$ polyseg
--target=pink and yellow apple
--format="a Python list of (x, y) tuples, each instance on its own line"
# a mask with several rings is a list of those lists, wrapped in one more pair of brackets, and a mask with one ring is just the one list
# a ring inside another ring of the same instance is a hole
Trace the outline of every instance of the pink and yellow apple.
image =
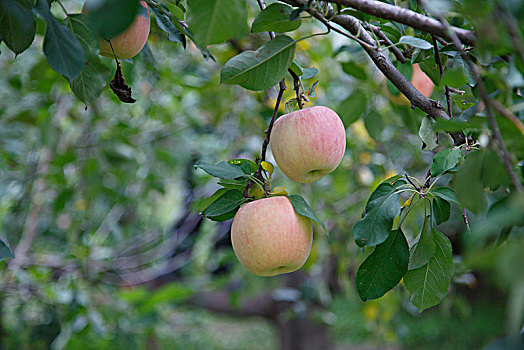
[(341, 161), (345, 151), (346, 141), (345, 128), (339, 116), (329, 108), (321, 106), (316, 106), (295, 111), (278, 118), (273, 127), (270, 140), (271, 148), (274, 158), (281, 171), (291, 179), (300, 183), (310, 183), (316, 181), (337, 168)]
[(292, 272), (303, 266), (309, 255), (312, 244), (312, 227), (310, 219), (296, 213), (289, 199), (284, 196), (277, 196), (254, 201), (243, 205), (236, 214), (233, 220), (231, 231), (232, 246), (238, 259), (245, 268), (252, 273), (259, 276), (272, 276)]
[[(140, 7), (134, 21), (125, 31), (110, 39), (111, 44), (106, 40), (100, 38), (99, 45), (100, 49), (99, 54), (107, 57), (114, 58), (116, 54), (117, 59), (128, 59), (137, 55), (142, 49), (147, 41), (150, 30), (150, 15), (148, 7), (144, 0), (139, 2)], [(85, 5), (85, 4), (81, 11), (84, 12)], [(113, 50), (111, 48), (112, 45)]]

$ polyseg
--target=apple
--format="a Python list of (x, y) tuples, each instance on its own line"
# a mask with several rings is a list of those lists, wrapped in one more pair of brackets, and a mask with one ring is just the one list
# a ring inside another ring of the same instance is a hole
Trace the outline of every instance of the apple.
[[(99, 44), (99, 54), (107, 57), (114, 58), (116, 54), (117, 59), (128, 59), (137, 55), (142, 49), (144, 47), (149, 35), (150, 29), (150, 15), (148, 7), (144, 0), (139, 2), (140, 7), (133, 23), (124, 31), (113, 38), (110, 39), (111, 44), (106, 40), (100, 37)], [(84, 13), (85, 3), (81, 13)], [(111, 48), (112, 45), (113, 51)]]
[(295, 271), (304, 265), (311, 250), (313, 234), (310, 219), (296, 213), (288, 197), (284, 196), (276, 196), (257, 200), (244, 204), (238, 211), (234, 217), (231, 229), (231, 238), (233, 249), (240, 263), (250, 272), (259, 276), (272, 276)]
[(427, 97), (431, 97), (434, 88), (434, 84), (430, 78), (422, 71), (418, 64), (412, 64), (412, 73), (411, 82), (416, 89), (420, 91), (423, 95)]
[[(412, 69), (411, 82), (414, 87), (426, 97), (430, 98), (433, 92), (434, 88), (434, 84), (430, 78), (422, 71), (418, 64), (413, 64)], [(389, 97), (392, 102), (398, 105), (410, 105), (410, 101), (401, 93), (396, 96), (391, 95), (387, 90)]]
[(345, 151), (346, 141), (345, 128), (338, 114), (329, 108), (321, 106), (316, 106), (298, 110), (282, 116), (275, 121), (270, 137), (271, 149), (275, 160), (282, 172), (295, 182), (304, 183), (310, 183), (316, 181), (337, 168), (341, 161)]

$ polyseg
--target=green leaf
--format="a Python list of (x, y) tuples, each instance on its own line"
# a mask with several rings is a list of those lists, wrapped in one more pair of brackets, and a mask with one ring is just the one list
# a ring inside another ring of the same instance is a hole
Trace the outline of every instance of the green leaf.
[(349, 62), (345, 62), (341, 63), (342, 70), (347, 74), (352, 76), (359, 80), (366, 80), (368, 77), (366, 71), (366, 66), (352, 61), (347, 61)]
[(85, 6), (83, 11), (86, 15), (87, 21), (91, 30), (96, 37), (100, 37), (107, 40), (113, 38), (127, 29), (133, 22), (142, 7), (139, 3), (139, 0), (90, 0), (85, 2)]
[(462, 157), (462, 153), (460, 148), (451, 147), (451, 148), (445, 149), (441, 151), (434, 156), (432, 165), (430, 169), (431, 176), (435, 177), (448, 171), (452, 169), (461, 161)]
[(8, 245), (2, 240), (0, 238), (0, 260), (1, 260), (5, 258), (13, 258), (15, 257), (12, 251)]
[(223, 161), (217, 164), (215, 164), (205, 161), (199, 160), (194, 166), (195, 168), (199, 168), (203, 170), (210, 175), (216, 177), (223, 179), (233, 179), (246, 176), (240, 167), (232, 165), (227, 162)]
[(457, 55), (453, 60), (453, 65), (462, 68), (463, 71), (467, 79), (468, 83), (472, 87), (476, 85), (476, 80), (468, 65), (460, 55)]
[[(192, 34), (181, 22), (175, 15), (164, 10), (164, 8), (159, 8), (155, 6), (151, 6), (152, 9), (156, 16), (157, 12), (159, 16), (168, 17), (171, 22), (174, 26), (176, 30), (183, 34), (191, 40), (206, 59), (211, 58), (214, 60), (213, 56), (210, 54), (208, 49), (204, 46), (200, 46), (198, 42), (197, 42)], [(185, 43), (184, 47), (185, 49)], [(185, 42), (185, 38), (184, 41)]]
[(243, 195), (241, 191), (237, 190), (226, 190), (228, 191), (217, 198), (217, 200), (210, 204), (202, 213), (205, 216), (213, 220), (218, 221), (224, 221), (230, 218), (230, 217), (224, 220), (216, 220), (225, 214), (229, 214), (232, 212), (236, 212), (242, 203), (244, 203), (247, 199)]
[(184, 35), (177, 29), (175, 24), (168, 15), (164, 12), (157, 6), (150, 6), (155, 15), (155, 19), (158, 26), (162, 30), (168, 34), (168, 40), (174, 42), (178, 42), (182, 44), (185, 49), (186, 45), (186, 40)]
[(70, 86), (75, 95), (82, 101), (87, 104), (91, 102), (100, 95), (102, 91), (107, 85), (110, 78), (110, 70), (100, 60), (98, 54), (98, 40), (91, 32), (88, 27), (84, 15), (76, 14), (78, 15), (70, 15), (69, 19), (66, 23), (80, 43), (85, 53), (86, 62), (79, 76), (70, 81)]
[(408, 271), (403, 280), (406, 287), (410, 293), (411, 297), (411, 302), (421, 311), (438, 304), (447, 296), (450, 281), (454, 271), (451, 243), (448, 238), (437, 230), (433, 230), (433, 238), (435, 245), (435, 254), (428, 263), (416, 269)]
[(277, 84), (285, 75), (293, 59), (296, 43), (292, 38), (284, 35), (279, 35), (261, 47), (256, 51), (245, 51), (229, 60), (224, 66), (220, 74), (220, 82), (226, 84), (237, 84), (249, 90), (265, 90)]
[(409, 256), (409, 250), (407, 242), (403, 233), (400, 229), (392, 231), (384, 242), (376, 246), (372, 254), (368, 256), (358, 269), (356, 277), (357, 290), (361, 299), (364, 301), (375, 299), (380, 297), (397, 285), (407, 271)]
[(235, 166), (239, 166), (243, 171), (244, 173), (248, 175), (253, 173), (257, 171), (258, 169), (258, 165), (254, 162), (248, 159), (232, 159), (228, 161), (228, 163)]
[(305, 80), (313, 77), (318, 74), (318, 69), (313, 67), (311, 68), (303, 68), (303, 75), (300, 77)]
[(337, 110), (341, 118), (346, 126), (354, 122), (360, 118), (364, 115), (367, 109), (368, 103), (368, 94), (360, 89), (355, 89), (341, 104)]
[(205, 46), (224, 42), (230, 39), (244, 35), (247, 31), (247, 8), (245, 0), (216, 0), (212, 1), (206, 0), (188, 0), (188, 24), (194, 35), (195, 40), (201, 45)]
[(490, 207), (485, 217), (477, 221), (473, 224), (471, 229), (472, 235), (475, 239), (484, 238), (495, 233), (509, 229), (513, 226), (524, 226), (524, 195), (518, 195), (514, 194), (495, 203)]
[(432, 80), (435, 85), (440, 85), (440, 74), (439, 69), (438, 69), (434, 60), (433, 56), (431, 56), (431, 57), (419, 63), (419, 66), (424, 73)]
[(315, 221), (323, 228), (326, 233), (328, 232), (324, 224), (316, 215), (304, 199), (299, 195), (290, 195), (288, 197), (292, 204), (295, 210), (298, 214), (309, 218)]
[(214, 202), (228, 191), (228, 189), (224, 188), (220, 188), (222, 189), (217, 190), (214, 194), (207, 198), (200, 201), (198, 205), (198, 212), (201, 213)]
[(425, 217), (421, 232), (415, 241), (410, 250), (410, 256), (408, 269), (413, 270), (418, 268), (428, 263), (435, 253), (435, 244), (433, 239), (432, 228), (431, 216), (429, 215)]
[(292, 61), (292, 62), (289, 68), (290, 69), (299, 77), (301, 77), (303, 73), (303, 69), (296, 61)]
[(249, 181), (248, 178), (244, 178), (239, 180), (231, 179), (222, 179), (218, 181), (218, 185), (220, 185), (228, 189), (236, 189), (242, 191), (243, 191)]
[[(369, 136), (376, 140), (380, 140), (382, 133), (384, 129), (384, 121), (382, 117), (379, 113), (373, 110), (364, 116), (364, 124)], [(358, 108), (357, 109), (358, 112)]]
[(447, 201), (439, 197), (436, 197), (433, 201), (433, 213), (435, 220), (436, 224), (439, 225), (444, 222), (448, 221), (450, 217), (450, 203)]
[(466, 156), (464, 161), (454, 179), (454, 187), (458, 198), (461, 204), (475, 213), (479, 214), (485, 211), (487, 207), (487, 200), (484, 191), (484, 187), (480, 176), (482, 167), (482, 152), (480, 151), (470, 153)]
[(476, 103), (474, 102), (468, 101), (462, 98), (453, 98), (453, 102), (454, 101), (456, 106), (463, 112), (469, 108), (470, 108), (476, 105)]
[(471, 153), (466, 156), (464, 161), (454, 179), (454, 185), (457, 196), (461, 204), (476, 214), (480, 214), (486, 211), (488, 203), (485, 194), (484, 187), (501, 185), (510, 183), (509, 177), (506, 172), (500, 159), (495, 152), (488, 150), (480, 150)]
[(259, 14), (255, 19), (252, 25), (252, 32), (255, 33), (267, 31), (282, 32), (286, 32), (295, 30), (299, 28), (301, 24), (301, 20), (290, 21), (290, 17), (293, 10), (291, 6), (281, 3), (273, 3), (268, 6), (262, 11)]
[(446, 70), (445, 71), (441, 81), (443, 85), (446, 85), (458, 88), (462, 87), (464, 84), (468, 84), (468, 80), (464, 73), (463, 69), (455, 67), (454, 68)]
[(398, 187), (403, 182), (398, 182), (393, 185), (383, 182), (374, 191), (367, 202), (363, 218), (356, 223), (353, 228), (353, 236), (357, 245), (362, 246), (375, 246), (385, 241), (388, 237), (392, 227), (394, 218), (400, 213), (401, 206), (399, 202)]
[(36, 30), (36, 21), (35, 16), (32, 11), (33, 1), (29, 0), (2, 0), (0, 3), (0, 36), (5, 43), (15, 54), (19, 54), (27, 49), (31, 44), (33, 42)]
[(422, 120), (421, 125), (419, 131), (419, 136), (423, 143), (422, 150), (432, 150), (437, 147), (438, 143), (438, 139), (437, 134), (434, 128), (435, 120), (429, 116), (425, 116)]
[(473, 117), (466, 122), (455, 120), (454, 119), (450, 120), (438, 119), (434, 127), (436, 130), (449, 132), (460, 131), (471, 131), (482, 130), (487, 118), (479, 117)]
[(54, 70), (63, 75), (70, 80), (74, 78), (78, 77), (84, 66), (85, 56), (82, 46), (73, 34), (70, 29), (59, 23), (50, 11), (47, 0), (37, 0), (35, 10), (46, 23), (46, 28), (43, 47), (44, 52), (49, 64)]
[(456, 204), (460, 206), (460, 203), (453, 189), (446, 187), (440, 187), (432, 189), (431, 193), (432, 193), (436, 196), (446, 201), (455, 203)]
[(399, 41), (399, 44), (405, 44), (424, 50), (432, 49), (433, 45), (425, 40), (418, 38), (410, 36), (402, 36)]

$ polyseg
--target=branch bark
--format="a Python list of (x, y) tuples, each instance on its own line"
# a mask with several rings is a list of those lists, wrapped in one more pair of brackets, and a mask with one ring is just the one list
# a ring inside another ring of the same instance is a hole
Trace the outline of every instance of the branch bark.
[[(327, 0), (330, 2), (336, 3), (343, 6), (350, 7), (362, 12), (381, 18), (390, 20), (410, 26), (414, 28), (449, 40), (451, 39), (445, 26), (439, 21), (415, 12), (404, 8), (373, 0)], [(471, 46), (475, 46), (475, 36), (473, 32), (452, 26), (452, 31), (456, 34), (463, 43)]]

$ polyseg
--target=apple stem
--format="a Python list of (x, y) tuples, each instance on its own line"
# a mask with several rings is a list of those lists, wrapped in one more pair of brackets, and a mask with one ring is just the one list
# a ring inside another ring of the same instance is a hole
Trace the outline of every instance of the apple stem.
[[(263, 168), (262, 167), (262, 162), (266, 161), (266, 155), (268, 144), (269, 146), (271, 132), (278, 113), (279, 107), (282, 100), (283, 94), (287, 87), (285, 83), (285, 79), (282, 79), (279, 84), (279, 90), (274, 109), (272, 117), (267, 129), (265, 131), (266, 135), (262, 145), (261, 156), (258, 162), (258, 168), (254, 175), (255, 178), (261, 180), (264, 185), (264, 196), (268, 196), (267, 195), (270, 190), (270, 187), (267, 182), (262, 175)], [(245, 198), (251, 198), (248, 193), (249, 189), (253, 186), (254, 182), (253, 180), (250, 180), (246, 186), (243, 193)]]
[(296, 99), (300, 110), (301, 109), (303, 108), (302, 98), (303, 99), (301, 92), (301, 86), (300, 79), (290, 68), (288, 71), (292, 77), (293, 79), (293, 88), (296, 93)]
[(112, 45), (111, 40), (107, 40), (107, 41), (109, 44), (112, 52), (117, 64), (117, 68), (119, 66), (119, 62), (118, 60), (115, 52)]

